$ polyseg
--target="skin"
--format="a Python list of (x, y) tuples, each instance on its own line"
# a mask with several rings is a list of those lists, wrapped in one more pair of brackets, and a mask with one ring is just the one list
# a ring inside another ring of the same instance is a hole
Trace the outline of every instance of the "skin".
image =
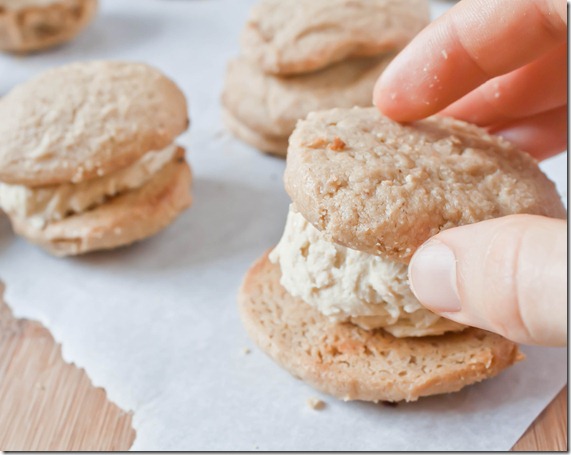
[[(567, 139), (567, 7), (565, 0), (463, 0), (419, 34), (395, 59), (377, 82), (373, 100), (381, 112), (397, 121), (410, 122), (435, 114), (451, 116), (485, 127), (492, 133), (503, 136), (540, 160), (565, 150)], [(409, 270), (411, 285), (419, 300), (430, 309), (458, 322), (491, 330), (519, 343), (560, 346), (566, 345), (567, 302), (566, 297), (567, 271), (567, 222), (520, 214), (444, 231), (421, 247), (412, 259)]]

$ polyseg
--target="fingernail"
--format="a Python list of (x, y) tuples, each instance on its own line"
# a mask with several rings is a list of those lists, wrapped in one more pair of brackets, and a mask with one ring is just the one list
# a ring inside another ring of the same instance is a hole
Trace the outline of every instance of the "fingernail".
[(457, 312), (461, 310), (461, 305), (457, 286), (456, 267), (456, 259), (452, 250), (443, 243), (437, 240), (431, 240), (421, 247), (414, 255), (409, 266), (409, 279), (412, 290), (416, 297), (423, 305), (436, 312)]

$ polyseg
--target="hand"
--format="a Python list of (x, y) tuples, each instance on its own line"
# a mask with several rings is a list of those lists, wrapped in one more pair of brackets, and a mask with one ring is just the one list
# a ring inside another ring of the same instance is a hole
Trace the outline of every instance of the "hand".
[(375, 89), (374, 102), (385, 115), (402, 122), (417, 120), (439, 112), (486, 127), (493, 133), (502, 135), (539, 159), (558, 153), (566, 149), (567, 129), (567, 21), (565, 0), (464, 0), (421, 32), (395, 59), (380, 78)]
[[(375, 103), (384, 114), (398, 121), (412, 121), (437, 113), (462, 119), (485, 127), (491, 132), (505, 137), (540, 160), (565, 149), (567, 136), (567, 29), (566, 0), (464, 0), (445, 15), (425, 29), (393, 62), (378, 81), (374, 96)], [(493, 331), (515, 341), (530, 344), (561, 346), (566, 344), (567, 304), (567, 225), (565, 221), (525, 215), (515, 215), (443, 231), (417, 250), (410, 264), (409, 276), (414, 294), (428, 308), (455, 321)]]
[(423, 245), (414, 255), (409, 267), (409, 277), (413, 291), (422, 304), (445, 317), (467, 325), (479, 327), (502, 335), (511, 340), (527, 344), (562, 346), (566, 344), (567, 332), (567, 304), (566, 300), (567, 270), (567, 225), (565, 221), (530, 215), (514, 215), (443, 231)]

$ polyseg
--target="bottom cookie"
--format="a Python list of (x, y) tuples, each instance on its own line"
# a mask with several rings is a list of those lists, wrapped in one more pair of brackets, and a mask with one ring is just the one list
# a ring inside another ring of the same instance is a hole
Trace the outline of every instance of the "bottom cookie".
[(15, 232), (25, 237), (32, 242), (41, 246), (51, 253), (58, 256), (77, 255), (97, 250), (110, 249), (129, 244), (151, 236), (167, 226), (185, 209), (190, 206), (192, 200), (190, 192), (190, 187), (192, 178), (190, 168), (184, 158), (184, 151), (180, 148), (177, 156), (158, 173), (143, 187), (113, 198), (96, 208), (58, 221), (49, 223), (43, 227), (37, 227), (23, 219), (12, 218), (12, 224)]
[(289, 138), (283, 138), (260, 135), (242, 123), (231, 114), (227, 109), (223, 108), (223, 120), (227, 128), (237, 137), (245, 142), (266, 153), (282, 157), (286, 157), (287, 153)]
[(324, 392), (344, 400), (383, 401), (415, 401), (420, 397), (457, 391), (468, 385), (490, 378), (523, 358), (516, 344), (499, 336), (479, 329), (471, 328), (462, 332), (424, 338), (396, 338), (381, 330), (370, 332), (351, 324), (335, 324), (302, 301), (289, 295), (280, 284), (280, 266), (270, 263), (267, 252), (248, 272), (239, 294), (239, 303), (242, 320), (249, 334), (261, 349), (292, 374)]

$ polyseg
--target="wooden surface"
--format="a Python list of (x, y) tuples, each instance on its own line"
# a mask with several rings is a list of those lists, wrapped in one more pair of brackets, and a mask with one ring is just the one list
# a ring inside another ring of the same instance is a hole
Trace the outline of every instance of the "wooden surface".
[(568, 388), (566, 386), (536, 420), (524, 435), (513, 448), (514, 451), (567, 451), (568, 443), (568, 431), (567, 427), (568, 411)]
[(13, 318), (7, 306), (0, 299), (0, 450), (26, 451), (47, 450), (53, 451), (108, 450), (128, 450), (134, 441), (135, 433), (131, 426), (131, 416), (109, 402), (103, 389), (93, 387), (84, 371), (63, 361), (60, 346), (56, 344), (48, 330), (38, 323)]
[[(49, 450), (56, 451), (71, 450), (75, 451), (128, 450), (134, 441), (135, 433), (131, 425), (131, 416), (108, 401), (104, 390), (92, 386), (84, 371), (65, 363), (61, 356), (61, 349), (54, 341), (49, 331), (36, 322), (14, 319), (6, 305), (0, 300), (0, 450)], [(567, 450), (567, 388), (565, 388), (541, 415), (515, 446), (514, 450), (539, 450), (544, 451)]]

